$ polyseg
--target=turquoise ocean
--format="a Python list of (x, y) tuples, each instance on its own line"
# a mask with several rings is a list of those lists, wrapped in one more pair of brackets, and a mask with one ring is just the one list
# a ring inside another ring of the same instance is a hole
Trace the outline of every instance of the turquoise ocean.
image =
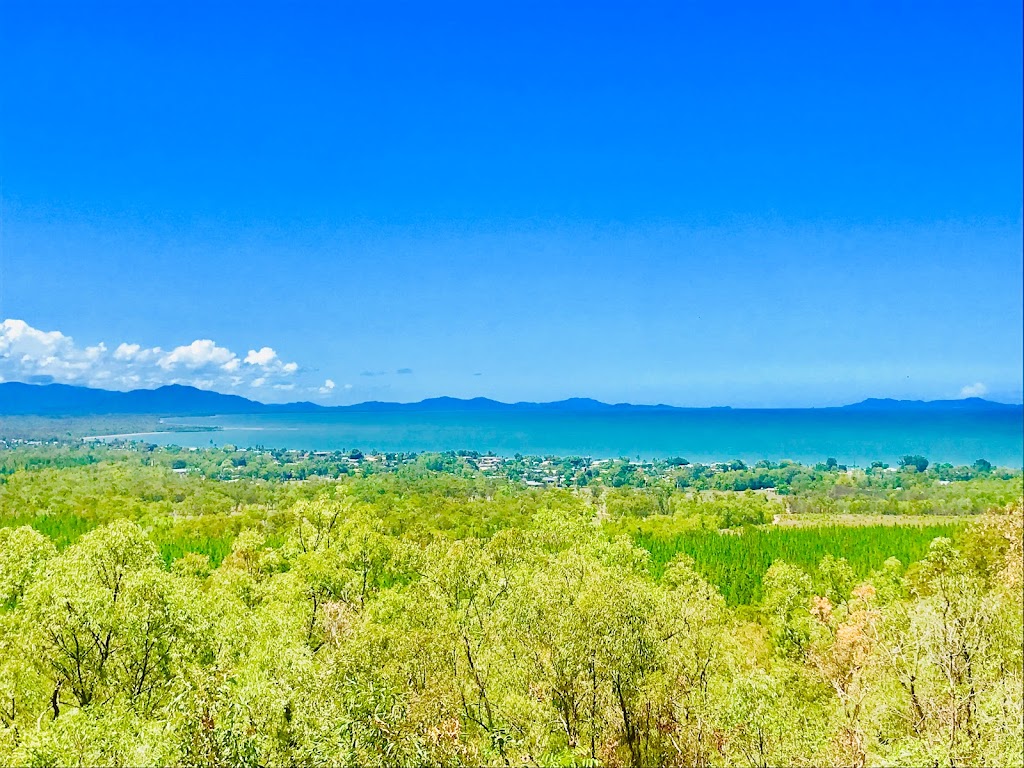
[(893, 413), (819, 409), (783, 410), (718, 409), (651, 412), (592, 413), (507, 413), (454, 412), (436, 413), (358, 413), (243, 415), (166, 419), (166, 424), (218, 427), (218, 431), (152, 433), (138, 438), (153, 443), (196, 447), (218, 445), (315, 450), (352, 450), (394, 452), (469, 450), (499, 454), (661, 458), (673, 456), (704, 462), (738, 458), (745, 461), (789, 459), (802, 462), (817, 462), (833, 456), (841, 463), (864, 466), (875, 460), (893, 462), (905, 454), (921, 454), (933, 462), (970, 463), (982, 457), (998, 465), (1019, 468), (1024, 464), (1024, 426), (1020, 409), (992, 412)]

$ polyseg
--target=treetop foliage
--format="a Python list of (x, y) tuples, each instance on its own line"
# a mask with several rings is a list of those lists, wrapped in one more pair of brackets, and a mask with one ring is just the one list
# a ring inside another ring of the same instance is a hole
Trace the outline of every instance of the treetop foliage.
[[(0, 494), (0, 764), (357, 765), (771, 765), (1020, 765), (1022, 733), (1022, 505), (1019, 494), (966, 518), (957, 514), (1019, 489), (1019, 477), (976, 476), (946, 485), (915, 470), (899, 492), (863, 474), (787, 494), (681, 487), (674, 482), (539, 488), (471, 471), (448, 472), (423, 466), (292, 483), (174, 471), (173, 457), (99, 452), (89, 462), (69, 451), (66, 464), (12, 461)], [(836, 514), (818, 506), (878, 492), (945, 510), (926, 525), (781, 525), (775, 517)]]

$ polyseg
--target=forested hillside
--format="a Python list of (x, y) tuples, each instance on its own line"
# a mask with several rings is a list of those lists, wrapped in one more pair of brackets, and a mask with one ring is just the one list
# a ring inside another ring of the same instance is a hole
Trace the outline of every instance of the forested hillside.
[[(1022, 518), (1020, 473), (986, 468), (918, 472), (914, 466), (876, 476), (802, 467), (782, 493), (724, 490), (673, 477), (618, 483), (614, 465), (573, 487), (539, 487), (485, 473), (458, 458), (422, 456), (386, 472), (369, 464), (336, 475), (289, 482), (229, 475), (259, 462), (218, 450), (181, 457), (173, 451), (42, 445), (0, 452), (0, 763), (43, 765), (679, 765), (1020, 765), (1022, 750)], [(850, 512), (849, 498), (880, 498), (898, 502), (887, 514)]]

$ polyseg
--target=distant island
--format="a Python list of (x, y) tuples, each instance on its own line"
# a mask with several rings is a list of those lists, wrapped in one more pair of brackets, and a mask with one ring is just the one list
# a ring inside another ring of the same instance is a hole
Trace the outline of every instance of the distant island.
[(932, 401), (884, 399), (870, 398), (855, 404), (841, 406), (846, 410), (871, 411), (925, 411), (946, 410), (969, 411), (985, 411), (1015, 409), (1020, 410), (1024, 407), (1020, 404), (1008, 404), (992, 401), (977, 397), (971, 397), (955, 400), (938, 400)]
[[(39, 385), (16, 382), (0, 383), (0, 415), (65, 416), (150, 414), (164, 416), (195, 416), (286, 413), (368, 412), (402, 412), (425, 413), (452, 412), (549, 412), (591, 413), (732, 410), (729, 406), (709, 408), (688, 408), (663, 404), (649, 405), (624, 403), (610, 404), (587, 398), (575, 398), (545, 403), (527, 402), (505, 403), (481, 397), (469, 399), (440, 397), (409, 403), (371, 401), (352, 405), (325, 406), (307, 401), (281, 404), (266, 404), (236, 395), (223, 394), (188, 386), (174, 385), (128, 391), (116, 391), (58, 384)], [(920, 401), (871, 398), (858, 403), (823, 410), (916, 412), (925, 411), (1024, 412), (1024, 405), (1001, 403), (974, 397), (957, 400)]]

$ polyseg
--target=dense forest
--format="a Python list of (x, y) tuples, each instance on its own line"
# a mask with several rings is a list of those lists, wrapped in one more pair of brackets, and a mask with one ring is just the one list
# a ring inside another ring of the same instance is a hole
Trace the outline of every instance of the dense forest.
[(478, 455), (434, 454), (371, 461), (350, 457), (64, 443), (0, 449), (0, 764), (33, 765), (744, 765), (1021, 765), (1024, 739), (1021, 473), (978, 462), (973, 467), (930, 466), (912, 456), (898, 466), (849, 470), (834, 464), (701, 465), (518, 457), (492, 473)]

